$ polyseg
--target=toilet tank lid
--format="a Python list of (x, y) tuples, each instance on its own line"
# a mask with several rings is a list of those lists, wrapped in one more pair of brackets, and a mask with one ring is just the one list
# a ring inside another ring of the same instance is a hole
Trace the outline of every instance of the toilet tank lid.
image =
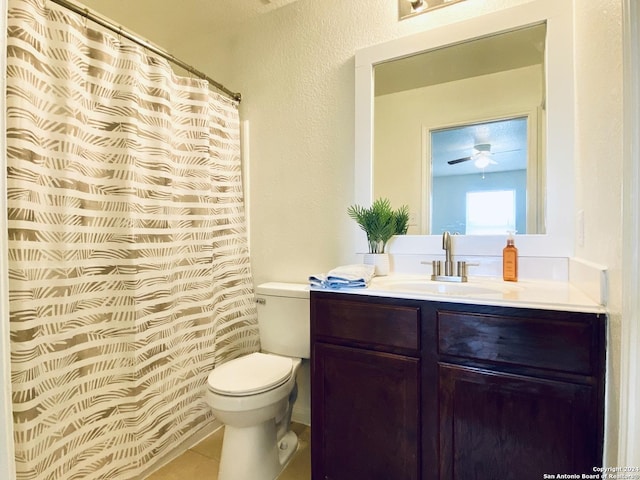
[(258, 285), (256, 288), (256, 294), (285, 297), (304, 298), (309, 298), (309, 285), (300, 283), (272, 282), (268, 282)]

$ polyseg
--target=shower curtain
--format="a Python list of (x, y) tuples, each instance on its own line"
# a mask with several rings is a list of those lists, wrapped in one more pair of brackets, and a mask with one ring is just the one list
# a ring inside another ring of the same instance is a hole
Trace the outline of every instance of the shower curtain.
[(9, 0), (7, 64), (7, 128), (10, 307), (13, 403), (17, 469), (19, 480), (136, 479), (154, 457), (162, 456), (190, 434), (213, 419), (204, 400), (207, 375), (216, 364), (260, 348), (247, 244), (241, 182), (238, 104), (210, 90), (205, 81), (176, 76), (167, 62), (47, 0)]

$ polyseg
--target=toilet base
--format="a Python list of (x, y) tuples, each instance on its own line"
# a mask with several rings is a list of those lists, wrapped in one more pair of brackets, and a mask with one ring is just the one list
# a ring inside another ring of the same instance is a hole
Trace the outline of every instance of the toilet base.
[(278, 452), (279, 458), (279, 462), (282, 468), (286, 467), (286, 466), (293, 455), (297, 450), (298, 444), (298, 438), (296, 434), (292, 431), (288, 431), (284, 436), (278, 443), (279, 450)]
[(297, 449), (298, 441), (296, 434), (291, 431), (287, 432), (280, 441), (276, 443), (276, 425), (273, 419), (258, 425), (240, 428), (226, 425), (223, 440), (218, 480), (274, 480), (281, 472)]

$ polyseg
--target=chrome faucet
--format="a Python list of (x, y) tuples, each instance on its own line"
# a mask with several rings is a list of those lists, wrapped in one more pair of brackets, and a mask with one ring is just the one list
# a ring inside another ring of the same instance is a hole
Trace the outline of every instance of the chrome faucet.
[(450, 276), (454, 275), (453, 270), (452, 250), (451, 245), (451, 236), (448, 231), (444, 231), (442, 238), (442, 247), (445, 251), (445, 255), (444, 274), (446, 276)]
[(444, 271), (442, 271), (442, 261), (438, 260), (432, 260), (432, 271), (431, 280), (436, 281), (461, 282), (467, 282), (467, 267), (469, 264), (465, 261), (460, 261), (456, 262), (456, 268), (454, 271), (454, 266), (452, 248), (452, 240), (450, 232), (445, 231), (442, 236), (442, 247), (445, 252)]

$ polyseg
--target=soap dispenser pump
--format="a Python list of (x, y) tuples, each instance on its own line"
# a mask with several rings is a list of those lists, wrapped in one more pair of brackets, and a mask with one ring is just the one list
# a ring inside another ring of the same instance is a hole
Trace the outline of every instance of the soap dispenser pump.
[(509, 235), (507, 239), (507, 243), (503, 250), (503, 280), (507, 281), (518, 282), (518, 251), (515, 245), (515, 241), (513, 236), (513, 232), (509, 232)]

